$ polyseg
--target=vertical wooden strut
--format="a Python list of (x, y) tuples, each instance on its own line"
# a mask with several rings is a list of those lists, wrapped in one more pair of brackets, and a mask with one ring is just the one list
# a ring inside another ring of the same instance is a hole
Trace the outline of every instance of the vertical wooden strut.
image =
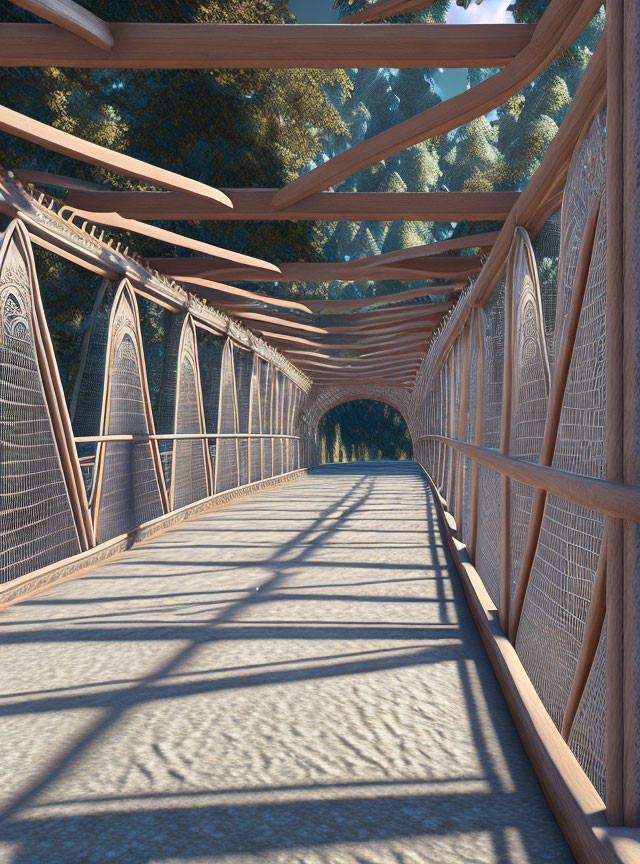
[[(622, 210), (623, 266), (623, 430), (623, 482), (629, 485), (640, 485), (640, 395), (637, 390), (640, 373), (640, 253), (638, 247), (640, 223), (640, 106), (637, 99), (640, 88), (640, 3), (636, 0), (625, 0), (617, 4), (623, 8), (620, 25), (623, 36), (623, 137), (623, 206)], [(625, 825), (640, 826), (640, 662), (640, 561), (638, 555), (640, 527), (637, 523), (626, 522), (624, 526), (624, 556), (622, 572), (623, 642), (623, 678), (622, 683), (624, 728), (622, 773)]]
[[(464, 440), (466, 436), (466, 431), (469, 397), (469, 386), (472, 322), (468, 322), (461, 336), (462, 340), (462, 354), (460, 368), (460, 396), (457, 435), (458, 440)], [(458, 530), (458, 537), (462, 537), (462, 526), (464, 515), (464, 459), (461, 453), (455, 453), (457, 485), (456, 498), (456, 512), (455, 516)]]
[[(474, 443), (477, 447), (482, 445), (483, 429), (484, 394), (484, 340), (482, 316), (482, 310), (476, 307), (472, 312), (472, 324), (476, 329), (477, 352), (476, 357), (476, 389)], [(475, 562), (478, 527), (479, 479), (478, 462), (474, 459), (472, 463), (471, 492), (469, 536), (469, 553), (471, 560)]]
[[(623, 105), (626, 71), (623, 66), (624, 12), (622, 0), (608, 0), (606, 6), (607, 80), (606, 193), (607, 198), (606, 351), (606, 446), (607, 480), (621, 482), (623, 478), (623, 448), (621, 431), (623, 427), (623, 306), (624, 300), (623, 277), (624, 232), (623, 205), (624, 168), (623, 147)], [(607, 622), (605, 759), (606, 763), (606, 811), (609, 824), (620, 825), (624, 819), (623, 778), (623, 745), (624, 733), (623, 710), (623, 521), (607, 517), (604, 525), (608, 535), (606, 567), (609, 574), (606, 587)]]
[[(582, 238), (569, 310), (565, 324), (562, 342), (558, 355), (552, 381), (539, 464), (545, 466), (551, 466), (555, 448), (564, 395), (589, 272), (601, 202), (597, 200), (588, 217)], [(511, 643), (515, 642), (527, 588), (533, 565), (546, 502), (546, 490), (535, 489), (532, 505), (527, 539), (517, 583), (509, 612), (508, 632)]]
[[(514, 266), (516, 233), (514, 233), (506, 270), (504, 309), (504, 345), (500, 448), (502, 453), (508, 455), (510, 450), (512, 419), (514, 334)], [(499, 621), (504, 632), (508, 633), (508, 620), (511, 595), (510, 587), (511, 575), (511, 482), (508, 476), (500, 475), (500, 558), (499, 581)]]

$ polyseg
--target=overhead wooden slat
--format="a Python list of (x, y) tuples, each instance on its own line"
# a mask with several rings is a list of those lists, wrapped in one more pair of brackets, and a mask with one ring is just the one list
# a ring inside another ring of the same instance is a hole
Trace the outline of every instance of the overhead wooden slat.
[(223, 209), (233, 207), (232, 203), (226, 194), (212, 187), (170, 171), (152, 165), (136, 158), (114, 151), (53, 127), (8, 108), (0, 105), (0, 130), (36, 144), (44, 148), (90, 164), (111, 170), (122, 175), (135, 177), (174, 190), (180, 190), (184, 193), (215, 203)]
[(114, 44), (114, 38), (107, 23), (77, 3), (72, 0), (10, 0), (13, 4), (26, 10), (62, 28), (105, 51), (110, 51)]
[(405, 338), (401, 338), (397, 336), (389, 337), (363, 338), (357, 341), (343, 342), (333, 342), (328, 339), (322, 341), (309, 339), (305, 337), (290, 335), (263, 327), (259, 330), (271, 340), (296, 345), (303, 345), (324, 350), (364, 350), (373, 346), (382, 348), (388, 345), (399, 347), (403, 345), (425, 343), (428, 338), (428, 330), (420, 335), (411, 334)]
[(343, 262), (299, 263), (284, 263), (279, 266), (279, 272), (253, 267), (236, 267), (206, 258), (149, 258), (149, 265), (172, 277), (177, 278), (199, 275), (221, 280), (263, 282), (291, 282), (304, 281), (327, 282), (380, 281), (398, 279), (412, 280), (438, 278), (459, 278), (479, 272), (482, 266), (481, 259), (477, 256), (433, 256), (423, 258), (420, 266), (403, 268), (397, 265), (372, 267), (348, 268)]
[(455, 282), (448, 285), (438, 284), (428, 285), (423, 287), (395, 293), (366, 298), (361, 298), (349, 300), (332, 300), (316, 299), (305, 297), (298, 297), (299, 301), (314, 312), (319, 313), (340, 313), (354, 311), (370, 307), (374, 308), (422, 297), (444, 295), (456, 292), (464, 287), (464, 282)]
[(465, 67), (496, 68), (509, 63), (531, 38), (533, 26), (525, 24), (484, 24), (462, 25), (425, 24), (406, 25), (388, 24), (359, 27), (332, 25), (113, 23), (109, 24), (115, 43), (109, 54), (103, 54), (77, 40), (73, 35), (48, 24), (0, 23), (0, 66), (23, 66), (146, 69), (229, 68), (393, 68), (459, 67), (463, 57)]
[(150, 224), (125, 218), (117, 213), (96, 213), (70, 208), (63, 208), (61, 212), (94, 222), (98, 224), (130, 231), (166, 243), (238, 263), (248, 268), (257, 266), (270, 273), (280, 273), (279, 268), (275, 265), (257, 258), (239, 253), (181, 235)]
[(233, 211), (212, 202), (204, 202), (192, 195), (178, 192), (120, 191), (72, 191), (65, 200), (72, 208), (94, 212), (117, 213), (124, 217), (137, 219), (206, 220), (247, 220), (338, 221), (342, 220), (383, 221), (503, 221), (517, 200), (519, 192), (350, 192), (346, 193), (324, 192), (307, 197), (304, 201), (285, 208), (273, 207), (274, 189), (225, 189), (221, 191), (232, 201)]
[(536, 77), (570, 47), (601, 5), (602, 0), (551, 0), (536, 27), (530, 41), (506, 68), (456, 96), (447, 100), (348, 149), (288, 184), (275, 195), (273, 203), (276, 209), (288, 208), (313, 193), (330, 188), (355, 173), (428, 139), (444, 134), (499, 107)]
[(432, 5), (437, 0), (380, 0), (357, 12), (341, 17), (341, 23), (349, 24), (362, 23), (377, 21), (383, 18), (408, 13), (425, 9)]
[(355, 268), (373, 266), (387, 266), (406, 263), (415, 260), (438, 255), (445, 252), (471, 248), (491, 247), (499, 235), (499, 231), (483, 232), (420, 245), (390, 252), (366, 257), (348, 262), (349, 266)]

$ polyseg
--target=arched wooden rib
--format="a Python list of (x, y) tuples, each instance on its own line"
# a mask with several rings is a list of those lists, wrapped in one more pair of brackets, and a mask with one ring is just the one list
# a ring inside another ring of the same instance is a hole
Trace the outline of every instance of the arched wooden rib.
[(318, 192), (289, 207), (275, 209), (272, 196), (279, 190), (267, 188), (246, 189), (226, 188), (222, 190), (234, 204), (232, 211), (213, 201), (205, 201), (191, 194), (175, 191), (71, 191), (65, 202), (73, 208), (92, 212), (117, 213), (124, 217), (145, 220), (168, 219), (175, 220), (242, 221), (246, 220), (277, 221), (395, 221), (500, 221), (505, 220), (520, 195), (516, 192)]
[(404, 340), (398, 337), (388, 338), (364, 339), (355, 342), (339, 343), (334, 343), (323, 341), (317, 341), (269, 330), (264, 328), (259, 331), (268, 339), (295, 345), (304, 345), (325, 350), (362, 350), (368, 347), (382, 347), (388, 345), (398, 346), (409, 344), (427, 344), (428, 330), (419, 336), (412, 335)]
[(40, 185), (51, 186), (63, 189), (87, 192), (99, 192), (104, 191), (105, 187), (103, 185), (64, 175), (56, 175), (44, 171), (25, 169), (13, 169), (13, 173), (17, 179), (23, 183), (30, 183), (36, 185)]
[(168, 505), (157, 445), (149, 438), (155, 431), (148, 390), (138, 309), (132, 286), (125, 278), (120, 284), (111, 310), (107, 346), (100, 435), (134, 434), (142, 436), (141, 440), (98, 444), (95, 469), (96, 475), (91, 502), (97, 539), (101, 542), (129, 531), (167, 511)]
[(72, 0), (10, 0), (13, 4), (26, 10), (78, 36), (88, 42), (106, 51), (110, 51), (114, 44), (114, 38), (107, 23)]
[(340, 19), (341, 23), (348, 24), (362, 23), (376, 21), (386, 17), (394, 16), (424, 9), (430, 7), (437, 0), (379, 0), (371, 5), (357, 12), (344, 16)]
[(0, 65), (122, 69), (257, 68), (371, 68), (388, 67), (421, 68), (426, 66), (458, 68), (462, 57), (465, 67), (496, 68), (507, 64), (529, 40), (533, 24), (483, 24), (461, 25), (435, 24), (379, 24), (357, 28), (316, 24), (270, 24), (144, 23), (124, 22), (109, 24), (116, 43), (108, 54), (100, 54), (62, 30), (47, 24), (0, 23)]
[(174, 232), (146, 223), (125, 218), (116, 213), (97, 213), (66, 207), (61, 208), (60, 215), (69, 218), (79, 217), (96, 223), (129, 231), (163, 242), (200, 252), (204, 254), (228, 260), (250, 267), (260, 267), (271, 274), (280, 272), (277, 266), (260, 259), (180, 235)]
[(600, 7), (602, 0), (551, 0), (539, 22), (529, 43), (506, 68), (462, 93), (437, 105), (430, 109), (352, 147), (283, 187), (273, 198), (274, 209), (286, 208), (313, 193), (325, 190), (363, 169), (379, 162), (425, 140), (444, 134), (501, 106), (512, 96), (528, 84), (570, 47)]
[(16, 220), (9, 224), (2, 237), (0, 248), (0, 402), (4, 421), (0, 430), (0, 446), (4, 461), (0, 479), (0, 522), (3, 538), (0, 565), (5, 579), (13, 579), (89, 548), (93, 541), (92, 532), (87, 530), (87, 504), (65, 400), (55, 362), (40, 298), (35, 265), (26, 228)]
[(0, 130), (36, 144), (44, 148), (90, 164), (96, 165), (122, 175), (136, 177), (169, 189), (182, 191), (194, 196), (232, 208), (233, 204), (226, 194), (212, 187), (121, 153), (114, 151), (53, 127), (0, 105)]

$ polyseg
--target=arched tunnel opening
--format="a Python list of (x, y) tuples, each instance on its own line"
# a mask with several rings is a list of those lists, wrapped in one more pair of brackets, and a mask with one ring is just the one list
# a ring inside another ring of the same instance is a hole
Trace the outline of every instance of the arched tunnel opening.
[(406, 421), (398, 410), (385, 402), (368, 399), (356, 399), (344, 402), (329, 409), (321, 418), (318, 425), (318, 444), (320, 460), (323, 464), (341, 462), (394, 460), (404, 461), (414, 458), (411, 437)]

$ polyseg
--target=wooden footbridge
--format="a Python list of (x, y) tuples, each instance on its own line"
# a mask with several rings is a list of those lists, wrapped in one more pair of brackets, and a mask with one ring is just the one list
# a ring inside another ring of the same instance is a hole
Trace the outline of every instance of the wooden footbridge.
[[(538, 169), (521, 192), (340, 192), (332, 187), (368, 166), (497, 109), (559, 59), (601, 8), (600, 0), (551, 0), (537, 25), (363, 24), (429, 6), (416, 0), (376, 0), (333, 26), (112, 23), (67, 0), (14, 0), (37, 19), (0, 25), (0, 65), (110, 69), (423, 67), (498, 68), (477, 85), (323, 162), (280, 189), (219, 189), (99, 145), (0, 105), (0, 130), (147, 186), (120, 191), (26, 166), (0, 172), (0, 577), (2, 684), (0, 691), (0, 864), (136, 864), (216, 862), (475, 862), (640, 862), (640, 349), (640, 99), (640, 2), (607, 0), (605, 29), (586, 65), (568, 112)], [(276, 264), (158, 227), (159, 220), (436, 220), (503, 223), (501, 228), (354, 260)], [(387, 402), (401, 412), (411, 433), (414, 461), (318, 466), (317, 424), (330, 408), (363, 397)], [(38, 249), (86, 272), (88, 301), (80, 348), (71, 358), (59, 356), (38, 280)], [(375, 282), (393, 279), (424, 282), (401, 293), (333, 300), (311, 295), (284, 300), (234, 283), (296, 281)], [(191, 257), (145, 259), (110, 236), (120, 229), (186, 250)]]

